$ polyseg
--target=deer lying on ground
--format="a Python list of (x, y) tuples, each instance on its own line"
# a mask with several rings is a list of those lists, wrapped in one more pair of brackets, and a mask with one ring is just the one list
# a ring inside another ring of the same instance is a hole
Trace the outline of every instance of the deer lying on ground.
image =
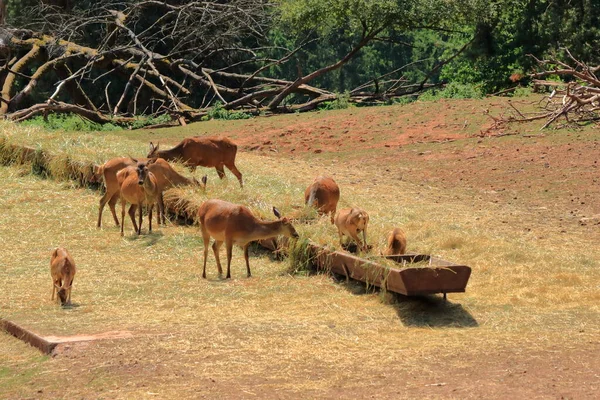
[(227, 254), (227, 272), (226, 279), (230, 278), (230, 267), (232, 255), (232, 248), (234, 243), (243, 248), (247, 271), (247, 276), (251, 277), (248, 252), (249, 243), (256, 240), (265, 239), (280, 235), (297, 238), (299, 236), (289, 219), (282, 217), (277, 209), (273, 208), (274, 215), (279, 219), (275, 221), (262, 221), (255, 217), (247, 207), (216, 199), (205, 201), (199, 208), (198, 215), (204, 245), (203, 278), (206, 278), (206, 267), (209, 241), (212, 236), (215, 240), (212, 247), (216, 260), (219, 276), (222, 276), (222, 269), (219, 257), (220, 246), (225, 242)]
[(383, 254), (384, 255), (403, 255), (406, 251), (406, 247), (407, 243), (405, 233), (399, 228), (395, 228), (388, 234), (387, 243), (387, 247)]
[(237, 152), (237, 145), (227, 137), (192, 137), (183, 139), (179, 144), (172, 148), (167, 150), (159, 150), (159, 143), (155, 146), (150, 141), (150, 151), (147, 158), (162, 158), (168, 161), (172, 161), (179, 160), (188, 166), (193, 172), (198, 166), (207, 167), (214, 167), (220, 179), (225, 177), (224, 167), (227, 167), (237, 178), (242, 188), (243, 186), (242, 174), (235, 165), (235, 160)]
[[(103, 177), (106, 189), (105, 193), (100, 200), (97, 227), (101, 227), (104, 206), (108, 203), (110, 209), (115, 222), (116, 226), (120, 226), (116, 213), (115, 207), (116, 203), (119, 198), (119, 184), (117, 180), (117, 173), (125, 167), (136, 165), (135, 161), (129, 157), (118, 157), (110, 160), (96, 169), (95, 176), (98, 181)], [(174, 170), (168, 162), (162, 159), (157, 159), (154, 163), (150, 164), (149, 169), (157, 179), (159, 191), (157, 222), (165, 224), (164, 202), (162, 194), (164, 190), (174, 186), (193, 185), (200, 186), (205, 190), (206, 184), (206, 175), (202, 179), (202, 184), (194, 178), (188, 179)], [(138, 159), (138, 161), (145, 162), (150, 159)]]
[[(128, 212), (133, 224), (134, 228), (138, 235), (141, 235), (142, 219), (142, 206), (146, 205), (148, 210), (149, 228), (149, 232), (152, 232), (152, 215), (154, 204), (158, 202), (159, 192), (158, 183), (156, 178), (153, 173), (149, 171), (149, 166), (155, 161), (151, 160), (144, 162), (140, 162), (134, 159), (137, 165), (127, 167), (121, 170), (117, 174), (117, 179), (120, 189), (120, 199), (122, 207), (121, 222), (121, 236), (124, 236), (124, 229), (125, 211), (127, 202), (131, 204)], [(135, 211), (139, 206), (139, 227), (135, 221)]]
[[(364, 252), (368, 252), (367, 239), (367, 227), (369, 220), (368, 214), (363, 210), (359, 208), (348, 208), (338, 211), (334, 219), (334, 222), (338, 230), (341, 245), (343, 246), (343, 236), (347, 236), (356, 242), (356, 243)], [(358, 235), (361, 231), (363, 233), (364, 245), (358, 236)]]
[(62, 305), (71, 304), (71, 291), (75, 273), (76, 273), (76, 267), (73, 259), (66, 249), (59, 247), (54, 250), (51, 255), (50, 267), (50, 271), (53, 283), (51, 300), (54, 300), (55, 293), (57, 290), (57, 299), (59, 299)]
[(305, 200), (305, 204), (310, 207), (315, 207), (320, 215), (326, 214), (330, 214), (332, 225), (334, 222), (334, 216), (336, 212), (336, 208), (340, 197), (340, 191), (338, 186), (332, 178), (319, 175), (311, 185), (307, 187), (304, 194)]

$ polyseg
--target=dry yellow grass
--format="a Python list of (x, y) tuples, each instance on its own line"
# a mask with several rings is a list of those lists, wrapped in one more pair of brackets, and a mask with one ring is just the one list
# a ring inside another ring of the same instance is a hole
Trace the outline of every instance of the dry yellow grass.
[[(463, 367), (462, 357), (476, 357), (492, 348), (542, 350), (554, 345), (579, 346), (600, 334), (597, 235), (587, 231), (559, 237), (542, 221), (531, 221), (526, 210), (515, 206), (460, 200), (433, 187), (419, 187), (401, 182), (392, 186), (372, 178), (370, 171), (349, 170), (342, 165), (276, 159), (240, 153), (238, 163), (246, 183), (242, 191), (230, 174), (221, 182), (211, 170), (206, 194), (189, 188), (172, 189), (171, 195), (186, 198), (192, 209), (205, 198), (217, 197), (246, 204), (262, 217), (270, 219), (273, 204), (285, 214), (302, 213), (304, 188), (319, 174), (328, 173), (341, 185), (341, 207), (356, 205), (370, 212), (369, 240), (376, 254), (384, 245), (385, 233), (397, 225), (407, 231), (408, 251), (430, 253), (473, 267), (473, 273), (465, 294), (452, 294), (445, 306), (436, 296), (423, 300), (381, 297), (357, 284), (334, 283), (327, 275), (290, 276), (288, 263), (275, 261), (269, 253), (258, 250), (252, 256), (253, 279), (245, 279), (242, 251), (234, 249), (232, 281), (217, 281), (214, 257), (209, 251), (208, 281), (200, 278), (202, 244), (196, 227), (170, 225), (139, 237), (129, 234), (122, 239), (105, 212), (104, 229), (95, 229), (99, 192), (25, 174), (27, 167), (0, 167), (0, 245), (3, 249), (0, 271), (2, 286), (0, 315), (44, 334), (98, 333), (113, 330), (131, 330), (135, 338), (87, 344), (73, 357), (45, 358), (13, 339), (0, 335), (1, 356), (8, 361), (0, 367), (0, 397), (35, 397), (40, 389), (45, 397), (107, 397), (111, 398), (188, 397), (219, 393), (239, 397), (281, 395), (285, 397), (328, 397), (339, 387), (350, 393), (370, 388), (380, 391), (395, 374), (411, 371), (417, 376), (434, 376), (430, 367), (443, 358), (448, 369)], [(75, 307), (65, 310), (50, 301), (49, 251), (59, 245), (69, 248), (78, 266), (72, 297)], [(297, 224), (301, 235), (335, 248), (339, 246), (335, 228), (325, 219)], [(66, 152), (81, 161), (90, 154), (96, 162), (124, 153), (120, 145), (99, 142)], [(52, 134), (29, 132), (26, 140), (47, 144), (58, 140)], [(132, 141), (125, 146), (139, 154), (146, 145)], [(72, 382), (63, 394), (59, 381), (67, 375)], [(536, 234), (517, 228), (526, 222)]]

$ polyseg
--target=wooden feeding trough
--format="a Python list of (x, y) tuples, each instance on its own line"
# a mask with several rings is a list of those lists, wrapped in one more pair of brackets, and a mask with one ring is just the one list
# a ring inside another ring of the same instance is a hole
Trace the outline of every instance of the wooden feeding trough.
[[(398, 264), (397, 268), (382, 265), (370, 260), (367, 260), (345, 252), (335, 251), (329, 251), (317, 245), (310, 245), (319, 269), (326, 270), (394, 292), (408, 296), (442, 293), (446, 299), (446, 293), (464, 292), (471, 273), (471, 267), (460, 265), (432, 256), (423, 254), (408, 254), (396, 256), (387, 256), (383, 257), (394, 261)], [(421, 264), (412, 268), (411, 264)]]
[[(381, 257), (395, 262), (399, 266), (395, 268), (388, 265), (382, 265), (374, 261), (361, 258), (347, 252), (333, 251), (310, 241), (308, 248), (311, 259), (319, 270), (328, 271), (390, 291), (407, 296), (415, 296), (441, 293), (446, 300), (446, 293), (456, 293), (465, 291), (471, 272), (471, 268), (465, 265), (456, 264), (431, 255), (410, 253), (403, 255)], [(275, 238), (259, 241), (260, 245), (271, 250), (277, 250), (278, 242)], [(288, 240), (284, 238), (278, 245), (286, 246)]]

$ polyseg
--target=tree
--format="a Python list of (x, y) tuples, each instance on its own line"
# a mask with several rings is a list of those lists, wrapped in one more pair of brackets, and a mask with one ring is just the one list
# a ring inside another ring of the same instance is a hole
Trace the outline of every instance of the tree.
[[(0, 113), (11, 119), (20, 120), (48, 111), (77, 113), (96, 122), (130, 123), (135, 115), (167, 114), (181, 123), (202, 118), (218, 100), (224, 110), (241, 109), (251, 112), (282, 112), (307, 110), (336, 97), (332, 90), (311, 86), (361, 56), (362, 65), (376, 65), (367, 73), (374, 74), (389, 66), (394, 70), (377, 76), (368, 76), (368, 81), (351, 92), (354, 97), (392, 96), (406, 93), (403, 76), (396, 76), (411, 59), (404, 41), (414, 29), (434, 29), (450, 32), (455, 25), (474, 22), (480, 2), (443, 1), (443, 8), (439, 2), (408, 0), (280, 0), (274, 3), (267, 0), (233, 0), (226, 2), (141, 0), (92, 2), (88, 0), (72, 1), (45, 0), (34, 7), (25, 7), (31, 0), (10, 3), (7, 21), (11, 24), (0, 29), (0, 37), (4, 44), (4, 67), (0, 72), (2, 87)], [(342, 87), (362, 76), (356, 63), (352, 76), (340, 74), (335, 78)], [(421, 90), (434, 75), (430, 71), (413, 89)], [(324, 52), (318, 46), (332, 38), (338, 41)], [(296, 74), (282, 78), (273, 73), (294, 70)], [(284, 45), (276, 45), (270, 41), (279, 36)], [(433, 71), (438, 71), (443, 61), (431, 66)], [(394, 62), (388, 63), (392, 53), (397, 54)]]

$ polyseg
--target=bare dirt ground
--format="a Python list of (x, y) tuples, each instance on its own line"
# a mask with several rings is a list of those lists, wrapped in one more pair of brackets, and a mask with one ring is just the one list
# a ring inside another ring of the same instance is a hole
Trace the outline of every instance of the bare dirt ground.
[(399, 113), (392, 107), (371, 108), (358, 111), (346, 110), (299, 123), (282, 124), (270, 127), (260, 120), (227, 133), (236, 139), (243, 150), (274, 156), (335, 160), (338, 167), (373, 171), (370, 183), (406, 181), (425, 186), (430, 185), (460, 192), (480, 200), (525, 206), (540, 218), (551, 218), (557, 221), (561, 231), (575, 226), (598, 225), (600, 221), (600, 204), (596, 200), (600, 194), (598, 171), (600, 159), (600, 136), (596, 127), (588, 127), (582, 130), (538, 131), (540, 124), (516, 125), (493, 129), (494, 122), (487, 114), (499, 114), (506, 106), (506, 100), (499, 99), (484, 103), (472, 101), (441, 101), (432, 107), (426, 103), (412, 105), (410, 113)]

